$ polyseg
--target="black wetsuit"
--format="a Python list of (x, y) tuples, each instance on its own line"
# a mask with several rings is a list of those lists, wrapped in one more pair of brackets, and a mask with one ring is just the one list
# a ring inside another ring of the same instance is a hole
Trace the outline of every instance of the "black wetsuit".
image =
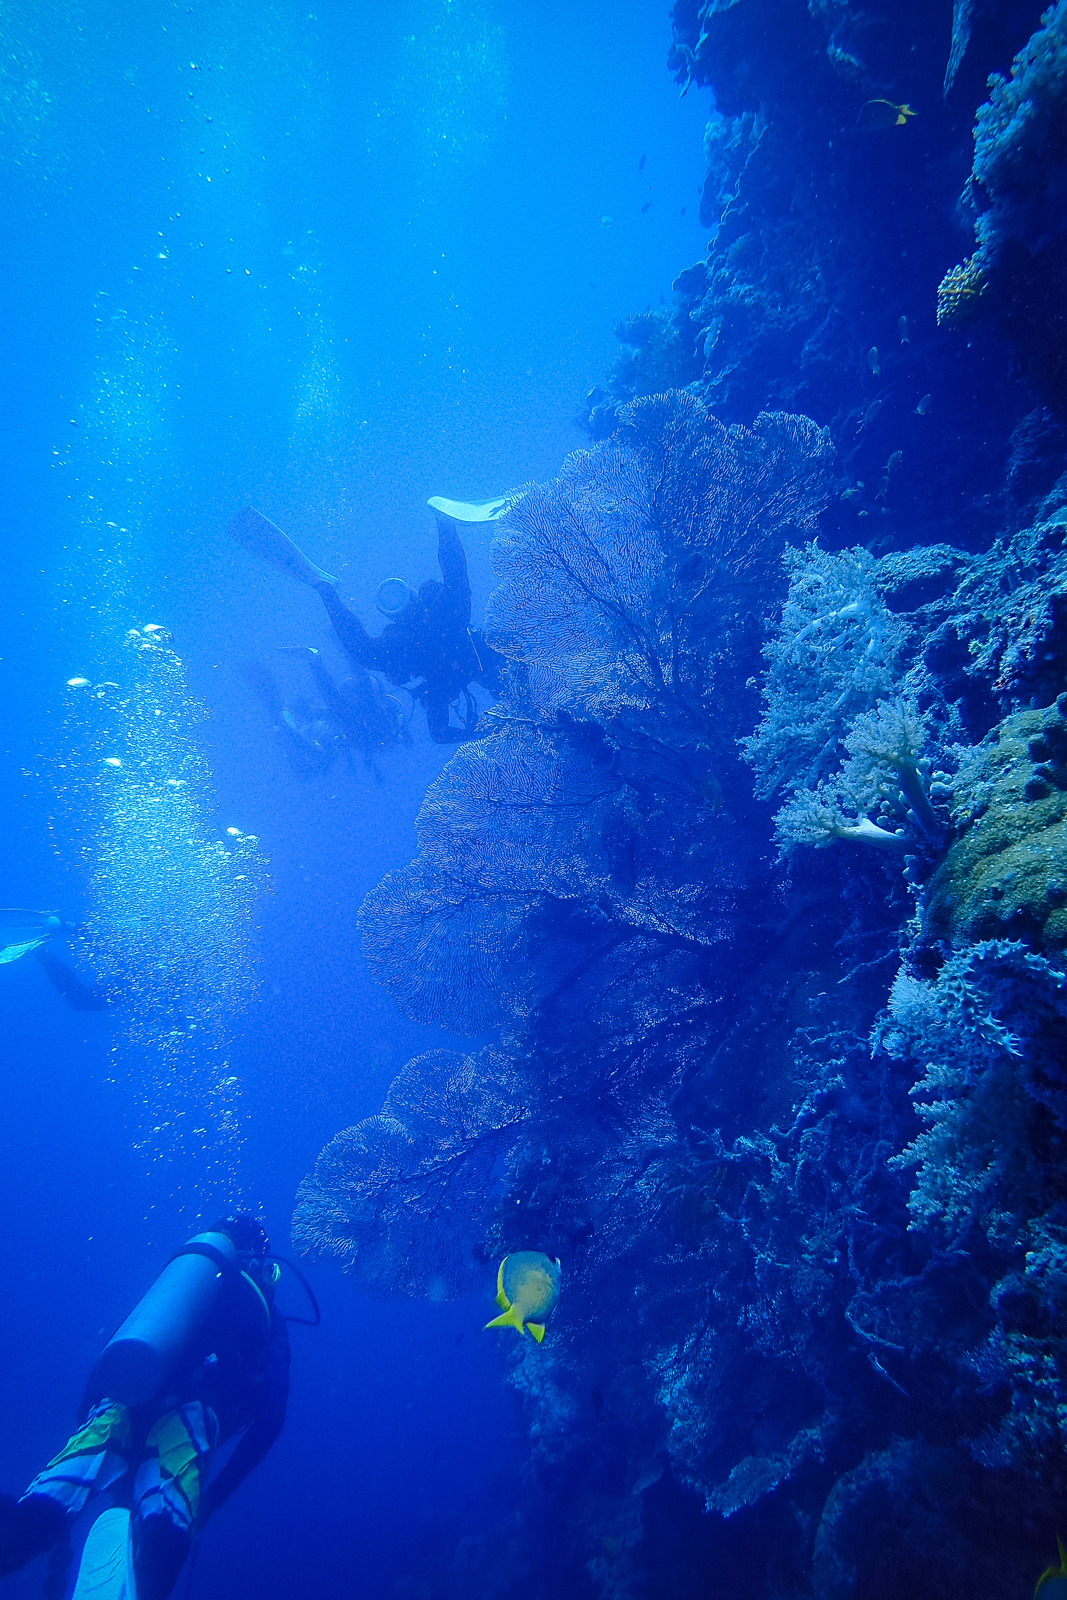
[(373, 753), (400, 742), (401, 736), (401, 706), (365, 668), (354, 667), (353, 675), (338, 683), (325, 665), (319, 652), (315, 651), (307, 656), (307, 663), (324, 702), (329, 723), (337, 729), (350, 751), (358, 751), (369, 761)]
[(438, 743), (458, 743), (473, 736), (473, 714), (463, 729), (449, 723), (449, 705), (475, 681), (497, 695), (504, 660), (486, 644), (482, 635), (470, 632), (471, 592), (465, 554), (453, 521), (438, 516), (438, 559), (443, 582), (425, 582), (405, 611), (376, 637), (370, 636), (359, 618), (345, 606), (331, 583), (316, 585), (337, 636), (353, 665), (382, 673), (391, 683), (408, 686), (425, 707), (430, 736)]
[(86, 981), (68, 964), (52, 953), (43, 945), (35, 951), (38, 960), (43, 967), (52, 986), (59, 992), (73, 1010), (89, 1012), (108, 1009), (113, 1003), (113, 999), (95, 983)]

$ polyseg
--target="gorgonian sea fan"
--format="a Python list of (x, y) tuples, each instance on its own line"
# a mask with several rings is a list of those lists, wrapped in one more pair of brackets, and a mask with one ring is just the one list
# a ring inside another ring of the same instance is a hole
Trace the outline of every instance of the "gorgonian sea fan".
[(504, 1159), (518, 1136), (525, 1117), (516, 1073), (507, 1059), (490, 1050), (468, 1058), (449, 1051), (432, 1051), (407, 1063), (391, 1085), (381, 1112), (338, 1134), (321, 1152), (313, 1172), (300, 1186), (293, 1221), (293, 1242), (301, 1253), (333, 1256), (376, 1297), (410, 1296), (449, 1300), (474, 1291), (486, 1280), (487, 1266), (479, 1251), (487, 1236)]
[(391, 990), (404, 1013), (472, 1037), (499, 1023), (516, 1006), (537, 997), (537, 978), (531, 958), (540, 946), (531, 921), (550, 905), (576, 904), (607, 889), (609, 866), (597, 833), (619, 784), (582, 754), (546, 731), (511, 726), (507, 731), (461, 747), (428, 791), (416, 824), (420, 852), (410, 864), (387, 875), (366, 900), (360, 914), (364, 953), (376, 979)]
[(548, 710), (558, 706), (591, 718), (660, 709), (689, 721), (707, 717), (720, 677), (710, 666), (744, 612), (762, 613), (781, 585), (778, 560), (788, 536), (811, 531), (825, 499), (825, 477), (831, 449), (827, 436), (806, 418), (763, 413), (750, 429), (720, 424), (694, 397), (674, 394), (637, 400), (622, 411), (619, 432), (608, 442), (568, 458), (557, 480), (529, 490), (502, 521), (494, 549), (494, 566), (501, 580), (487, 610), (487, 628), (495, 646), (532, 669)]

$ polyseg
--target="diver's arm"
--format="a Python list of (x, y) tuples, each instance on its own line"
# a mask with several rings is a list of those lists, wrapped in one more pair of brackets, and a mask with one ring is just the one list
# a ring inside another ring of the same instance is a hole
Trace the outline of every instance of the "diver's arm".
[(452, 604), (464, 625), (469, 624), (471, 611), (471, 592), (466, 557), (454, 522), (449, 518), (437, 515), (438, 540), (438, 560), (446, 591)]
[(276, 1312), (272, 1312), (272, 1329), (267, 1371), (260, 1390), (255, 1415), (220, 1472), (207, 1484), (201, 1503), (201, 1523), (217, 1510), (267, 1454), (280, 1434), (285, 1420), (289, 1388), (290, 1349), (286, 1323)]
[(508, 665), (508, 659), (489, 644), (482, 629), (470, 629), (470, 637), (478, 657), (478, 670), (473, 680), (482, 685), (496, 699), (500, 698), (503, 686), (503, 674)]

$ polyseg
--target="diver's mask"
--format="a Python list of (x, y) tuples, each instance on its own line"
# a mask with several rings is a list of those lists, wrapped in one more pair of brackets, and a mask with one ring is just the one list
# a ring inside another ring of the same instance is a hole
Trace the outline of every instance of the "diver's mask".
[(415, 597), (414, 592), (404, 581), (397, 578), (390, 578), (379, 585), (377, 592), (376, 603), (378, 611), (389, 620), (396, 620), (408, 609)]

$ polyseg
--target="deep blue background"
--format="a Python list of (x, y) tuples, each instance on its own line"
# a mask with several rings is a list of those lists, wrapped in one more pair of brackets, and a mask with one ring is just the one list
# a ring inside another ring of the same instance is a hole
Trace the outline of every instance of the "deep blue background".
[[(658, 302), (678, 269), (704, 252), (697, 218), (703, 113), (694, 91), (681, 103), (664, 66), (670, 31), (665, 4), (491, 0), (307, 1), (13, 0), (0, 20), (0, 350), (3, 469), (0, 608), (0, 903), (86, 911), (86, 886), (62, 798), (64, 680), (96, 668), (128, 626), (164, 622), (211, 717), (200, 734), (213, 768), (221, 827), (233, 823), (262, 837), (274, 884), (256, 916), (261, 993), (241, 1019), (235, 1057), (250, 1125), (242, 1181), (284, 1243), (295, 1188), (326, 1138), (376, 1108), (396, 1068), (440, 1039), (404, 1022), (366, 976), (354, 929), (360, 899), (383, 872), (410, 856), (418, 800), (443, 758), (421, 730), (373, 774), (335, 771), (303, 785), (289, 775), (239, 674), (242, 660), (294, 640), (329, 641), (317, 601), (227, 544), (226, 518), (251, 500), (293, 532), (370, 620), (379, 579), (434, 571), (429, 493), (477, 498), (552, 472), (582, 438), (574, 418), (612, 356), (614, 322)], [(485, 1305), (368, 1304), (332, 1267), (312, 1268), (324, 1327), (296, 1333), (290, 1422), (272, 1457), (203, 1537), (193, 1594), (388, 1594), (419, 1542), (471, 1533), (520, 1490), (521, 1452), (494, 1342), (479, 1333)], [(140, 1108), (108, 1057), (120, 1020), (68, 1012), (30, 959), (0, 970), (0, 1121), (5, 1293), (0, 1333), (0, 1485), (16, 1492), (62, 1442), (96, 1351), (191, 1221), (182, 1175), (133, 1148)], [(479, 617), (489, 583), (487, 535), (467, 539)], [(11, 1597), (37, 1593), (40, 1571), (10, 1581)]]

